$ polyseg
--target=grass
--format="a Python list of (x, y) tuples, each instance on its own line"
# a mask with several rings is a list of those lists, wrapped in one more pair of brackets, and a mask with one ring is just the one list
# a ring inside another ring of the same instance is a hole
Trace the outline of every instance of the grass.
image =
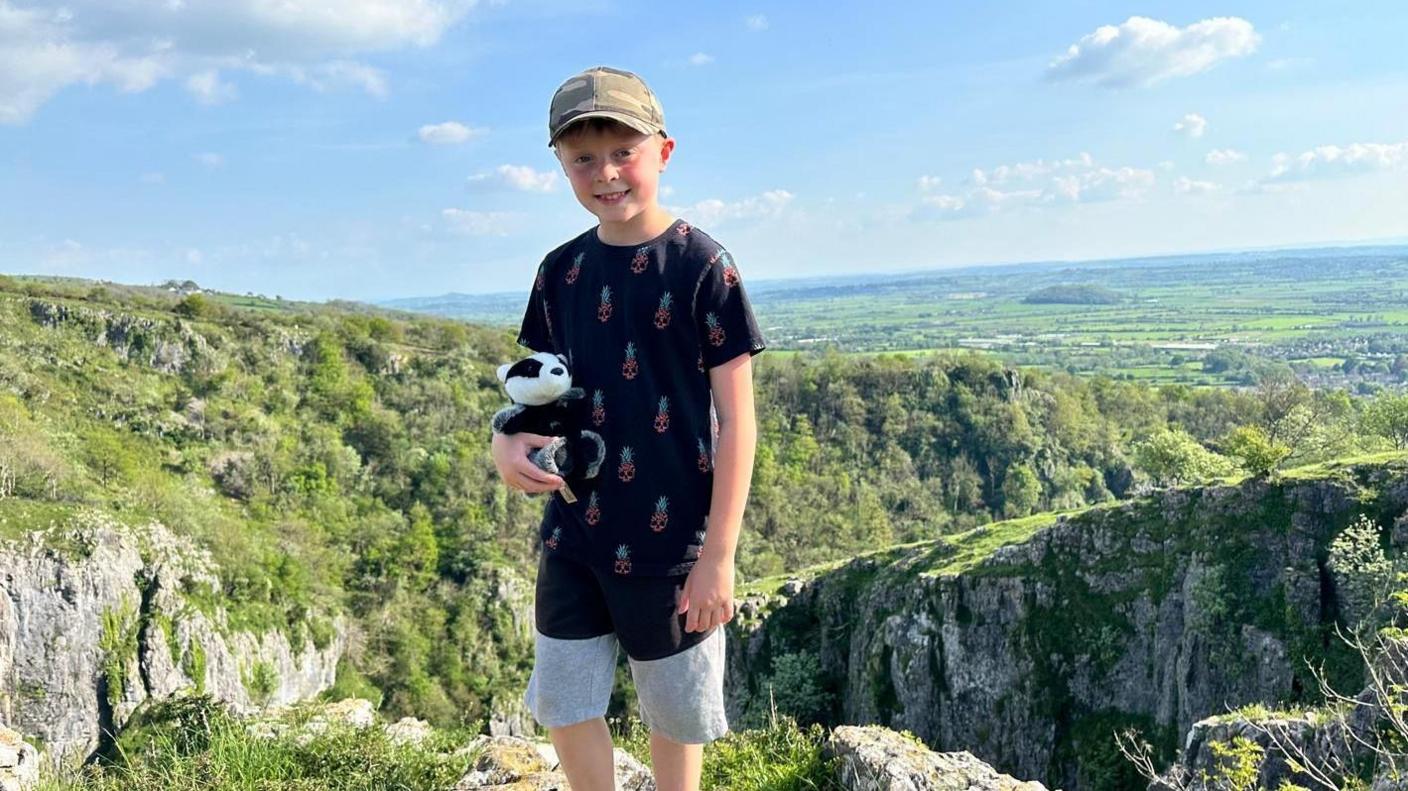
[(852, 558), (844, 558), (741, 583), (736, 587), (739, 595), (775, 595), (786, 581), (811, 579), (839, 569), (860, 559), (868, 559), (886, 566), (914, 557), (914, 568), (927, 575), (940, 576), (962, 573), (989, 556), (999, 547), (1024, 541), (1039, 529), (1055, 522), (1059, 516), (1079, 513), (1090, 508), (1046, 512), (983, 525), (964, 532), (938, 538), (894, 545), (860, 554)]
[(781, 573), (736, 584), (736, 590), (739, 596), (759, 594), (769, 596), (776, 595), (784, 584), (790, 580), (807, 580), (839, 569), (860, 559), (867, 559), (884, 564), (888, 564), (918, 548), (935, 545), (937, 539), (928, 539), (919, 541), (892, 545), (883, 548), (862, 553), (853, 557), (843, 558), (809, 566), (793, 571)]
[[(395, 744), (380, 727), (359, 729), (337, 724), (314, 736), (301, 729), (320, 707), (297, 707), (278, 721), (285, 728), (279, 736), (257, 735), (251, 725), (206, 696), (175, 698), (142, 711), (106, 760), (80, 767), (67, 767), (47, 774), (34, 791), (450, 791), (472, 767), (480, 753), (460, 750), (474, 736), (466, 731), (437, 731), (419, 745)], [(839, 791), (834, 761), (822, 757), (825, 729), (817, 723), (804, 727), (786, 715), (771, 718), (764, 727), (730, 732), (705, 748), (701, 788), (708, 791)], [(613, 741), (648, 767), (651, 761), (648, 732), (637, 717), (623, 722), (612, 720)]]
[[(700, 791), (839, 791), (842, 787), (836, 780), (836, 761), (823, 758), (821, 746), (828, 734), (820, 724), (799, 725), (795, 719), (784, 714), (772, 717), (760, 728), (731, 731), (705, 748)], [(627, 721), (612, 721), (613, 742), (647, 766), (651, 763), (648, 731), (637, 717), (632, 716)]]
[(68, 767), (43, 778), (35, 791), (357, 791), (450, 789), (468, 771), (477, 755), (453, 753), (465, 734), (443, 733), (418, 746), (394, 744), (380, 728), (357, 729), (335, 725), (300, 745), (294, 737), (266, 738), (251, 733), (250, 725), (207, 697), (176, 698), (145, 711), (135, 726), (124, 733), (110, 759), (78, 768)]
[(933, 564), (923, 569), (922, 573), (927, 576), (951, 576), (969, 571), (976, 565), (989, 557), (1000, 547), (1024, 542), (1040, 529), (1055, 523), (1059, 515), (1077, 513), (1086, 509), (1078, 509), (1056, 512), (1046, 512), (985, 525), (940, 540), (954, 549), (952, 553), (936, 558)]
[(53, 526), (66, 524), (81, 507), (70, 503), (29, 500), (22, 498), (0, 498), (0, 540), (18, 539), (34, 531), (41, 531)]
[(1352, 467), (1364, 465), (1382, 465), (1398, 461), (1408, 460), (1408, 451), (1386, 451), (1344, 458), (1278, 471), (1277, 476), (1283, 480), (1308, 480), (1329, 477)]

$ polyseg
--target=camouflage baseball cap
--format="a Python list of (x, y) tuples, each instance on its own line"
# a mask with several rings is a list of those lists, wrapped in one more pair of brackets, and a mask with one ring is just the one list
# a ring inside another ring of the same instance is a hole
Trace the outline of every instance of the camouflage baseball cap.
[(549, 120), (549, 146), (553, 145), (561, 132), (572, 123), (585, 118), (598, 117), (613, 119), (641, 132), (665, 134), (663, 110), (657, 98), (640, 77), (630, 72), (605, 66), (596, 66), (571, 77), (558, 88), (551, 101)]

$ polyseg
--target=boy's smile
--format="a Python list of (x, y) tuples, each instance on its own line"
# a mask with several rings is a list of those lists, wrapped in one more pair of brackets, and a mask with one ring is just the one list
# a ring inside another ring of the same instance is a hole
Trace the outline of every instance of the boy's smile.
[(557, 141), (557, 155), (579, 203), (600, 220), (599, 236), (604, 243), (628, 245), (649, 240), (667, 228), (674, 219), (658, 204), (658, 182), (674, 146), (673, 139), (618, 127), (605, 129), (584, 129), (575, 134), (566, 134)]

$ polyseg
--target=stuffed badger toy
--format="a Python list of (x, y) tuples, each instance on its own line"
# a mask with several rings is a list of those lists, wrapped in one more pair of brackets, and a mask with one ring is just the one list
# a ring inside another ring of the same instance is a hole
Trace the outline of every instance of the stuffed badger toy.
[(572, 386), (565, 356), (539, 352), (513, 363), (501, 365), (496, 373), (513, 403), (495, 414), (491, 423), (493, 431), (508, 435), (525, 432), (558, 437), (554, 441), (530, 453), (529, 458), (539, 468), (562, 477), (565, 483), (561, 493), (567, 502), (576, 502), (569, 483), (593, 478), (597, 475), (605, 455), (604, 441), (596, 432), (575, 427), (582, 414), (571, 402), (585, 398), (584, 389)]

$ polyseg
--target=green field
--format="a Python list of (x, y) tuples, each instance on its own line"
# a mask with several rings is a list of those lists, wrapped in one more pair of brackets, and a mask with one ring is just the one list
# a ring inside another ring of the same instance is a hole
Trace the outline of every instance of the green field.
[[(1269, 369), (1292, 370), (1312, 384), (1370, 389), (1402, 384), (1408, 364), (1408, 247), (1356, 247), (1172, 257), (1084, 263), (1007, 265), (884, 275), (748, 281), (750, 299), (773, 354), (830, 349), (846, 354), (905, 353), (960, 349), (984, 350), (1011, 364), (1187, 386), (1250, 385)], [(388, 303), (397, 307), (516, 327), (527, 293), (456, 295)], [(1043, 289), (1057, 289), (1062, 302), (1034, 304), (1028, 300)]]
[[(1038, 265), (921, 273), (840, 284), (772, 281), (754, 288), (753, 303), (774, 352), (830, 348), (846, 353), (909, 352), (920, 350), (981, 349), (1010, 363), (1086, 374), (1099, 373), (1162, 384), (1213, 385), (1249, 384), (1268, 368), (1289, 369), (1325, 385), (1399, 384), (1408, 356), (1408, 248), (1345, 248), (1277, 253), (1196, 256), (1064, 266)], [(1031, 303), (1028, 299), (1045, 288), (1076, 285), (1096, 286), (1119, 297), (1113, 304)]]

